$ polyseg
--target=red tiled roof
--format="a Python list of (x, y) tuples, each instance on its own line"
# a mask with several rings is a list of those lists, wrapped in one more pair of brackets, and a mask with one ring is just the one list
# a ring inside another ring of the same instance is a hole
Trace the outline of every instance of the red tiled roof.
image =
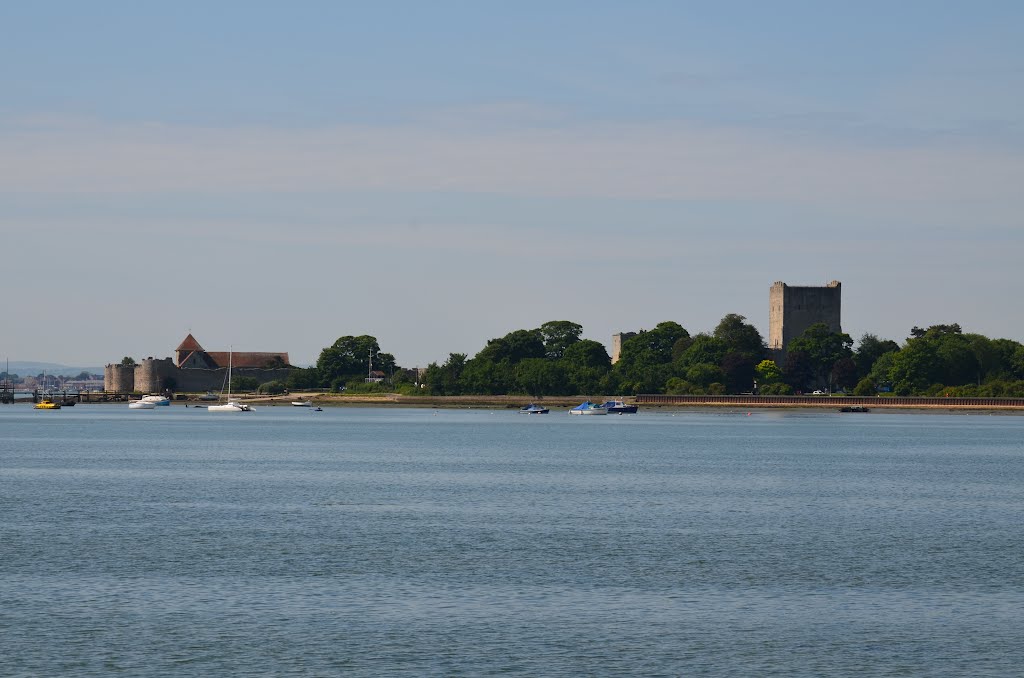
[(203, 351), (202, 347), (198, 343), (191, 333), (189, 333), (179, 346), (175, 350), (179, 352), (182, 351)]
[(279, 357), (286, 365), (290, 364), (287, 352), (232, 352), (207, 352), (206, 355), (219, 367), (224, 368), (228, 367), (229, 355), (233, 368), (265, 368), (269, 362)]

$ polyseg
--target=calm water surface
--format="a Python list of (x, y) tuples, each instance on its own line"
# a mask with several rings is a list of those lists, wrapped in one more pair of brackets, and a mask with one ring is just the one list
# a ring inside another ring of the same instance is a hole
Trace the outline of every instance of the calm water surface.
[(260, 408), (252, 415), (220, 415), (178, 406), (147, 411), (96, 405), (46, 412), (0, 405), (0, 675), (397, 675), (1020, 676), (1024, 665), (1024, 416), (730, 412), (642, 412), (636, 416), (578, 417), (481, 410)]

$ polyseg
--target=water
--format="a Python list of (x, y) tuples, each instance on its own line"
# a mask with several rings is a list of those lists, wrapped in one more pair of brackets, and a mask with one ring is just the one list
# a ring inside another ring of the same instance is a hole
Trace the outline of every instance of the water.
[(219, 415), (180, 406), (135, 412), (121, 406), (83, 405), (53, 413), (0, 405), (0, 675), (423, 675), (1017, 676), (1024, 661), (1024, 416), (706, 412), (642, 412), (636, 416), (576, 417), (482, 410), (261, 408), (251, 415)]

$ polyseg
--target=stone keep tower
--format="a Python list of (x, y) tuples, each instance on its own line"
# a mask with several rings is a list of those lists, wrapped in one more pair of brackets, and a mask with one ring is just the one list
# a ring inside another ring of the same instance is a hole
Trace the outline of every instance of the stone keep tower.
[(817, 323), (825, 323), (832, 332), (841, 332), (841, 282), (832, 280), (824, 287), (801, 287), (789, 286), (782, 282), (775, 282), (770, 289), (769, 336), (768, 341), (769, 349), (776, 351), (778, 356), (784, 358), (788, 344), (803, 333), (810, 326)]

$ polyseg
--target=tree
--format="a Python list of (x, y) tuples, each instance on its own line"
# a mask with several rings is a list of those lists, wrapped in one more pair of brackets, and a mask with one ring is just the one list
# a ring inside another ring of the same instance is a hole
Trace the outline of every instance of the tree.
[(722, 371), (717, 365), (710, 363), (699, 363), (688, 368), (685, 375), (686, 381), (700, 386), (705, 389), (709, 384), (715, 382), (720, 382), (724, 380), (724, 376)]
[(806, 390), (808, 385), (814, 377), (814, 368), (806, 353), (799, 351), (788, 351), (783, 369), (784, 381), (796, 391), (801, 391)]
[(502, 337), (489, 340), (486, 345), (474, 358), (496, 363), (506, 361), (512, 365), (528, 358), (545, 358), (546, 350), (540, 329), (533, 330), (516, 330)]
[(942, 368), (942, 360), (938, 355), (934, 342), (926, 340), (923, 336), (908, 340), (905, 346), (899, 351), (893, 354), (892, 362), (889, 372), (890, 377), (894, 383), (894, 391), (900, 395), (908, 395), (924, 391), (929, 385), (938, 381)]
[(865, 377), (857, 383), (854, 389), (853, 394), (857, 396), (873, 396), (877, 395), (877, 386), (874, 380), (869, 377)]
[(728, 393), (743, 393), (752, 391), (755, 377), (755, 359), (749, 354), (736, 351), (731, 351), (722, 358), (721, 369), (725, 379), (725, 385)]
[(726, 343), (727, 351), (745, 355), (756, 362), (763, 358), (766, 351), (765, 343), (757, 328), (745, 322), (746, 318), (741, 315), (730, 313), (723, 317), (713, 332), (714, 337)]
[(886, 353), (899, 350), (899, 346), (894, 340), (880, 340), (876, 335), (865, 333), (860, 339), (854, 355), (854, 360), (857, 366), (858, 376), (862, 378), (871, 372), (872, 367), (879, 357)]
[(120, 365), (126, 367), (133, 367), (137, 365), (136, 361), (130, 356), (126, 356), (121, 360)]
[(535, 396), (565, 394), (567, 380), (564, 370), (559, 363), (545, 358), (530, 358), (519, 362), (514, 369), (516, 387), (519, 392)]
[(595, 393), (599, 391), (601, 381), (607, 376), (611, 366), (610, 359), (604, 345), (599, 342), (591, 340), (580, 340), (567, 347), (564, 352), (560, 363), (568, 380), (567, 391), (574, 393)]
[(304, 390), (317, 388), (321, 383), (321, 378), (319, 372), (315, 366), (305, 368), (295, 368), (289, 371), (288, 375), (285, 381), (288, 389), (293, 390)]
[(775, 361), (766, 359), (759, 362), (755, 368), (755, 372), (758, 382), (761, 386), (779, 382), (782, 378), (782, 371), (778, 366)]
[(381, 353), (376, 338), (368, 335), (354, 336), (349, 335), (338, 338), (333, 345), (322, 350), (316, 365), (323, 383), (343, 383), (364, 377), (368, 374), (371, 356), (374, 368), (388, 373), (395, 367), (393, 355)]
[(852, 357), (851, 347), (853, 340), (847, 333), (833, 333), (825, 323), (817, 323), (812, 325), (788, 345), (788, 352), (798, 352), (804, 354), (811, 369), (812, 377), (815, 386), (827, 386), (832, 368), (840, 359)]
[(466, 354), (458, 353), (451, 353), (446, 361), (442, 366), (438, 366), (436, 362), (429, 365), (424, 376), (424, 382), (430, 390), (432, 395), (458, 395), (463, 393), (461, 379), (467, 360)]
[(858, 381), (858, 369), (854, 360), (849, 357), (838, 359), (834, 364), (831, 371), (831, 381), (837, 388), (845, 390), (854, 387)]
[(541, 325), (539, 329), (544, 345), (547, 358), (554, 360), (560, 359), (568, 347), (579, 341), (582, 330), (582, 325), (568, 321), (550, 321)]
[(507, 360), (496, 362), (480, 357), (476, 357), (466, 362), (460, 378), (460, 387), (463, 393), (492, 395), (507, 394), (513, 388), (515, 381), (512, 364)]
[(285, 383), (279, 380), (272, 380), (259, 385), (256, 392), (262, 394), (275, 395), (284, 393), (286, 389)]
[(728, 347), (725, 341), (706, 334), (699, 334), (693, 338), (690, 346), (683, 353), (678, 361), (679, 365), (684, 368), (693, 365), (704, 363), (719, 365), (728, 351)]

